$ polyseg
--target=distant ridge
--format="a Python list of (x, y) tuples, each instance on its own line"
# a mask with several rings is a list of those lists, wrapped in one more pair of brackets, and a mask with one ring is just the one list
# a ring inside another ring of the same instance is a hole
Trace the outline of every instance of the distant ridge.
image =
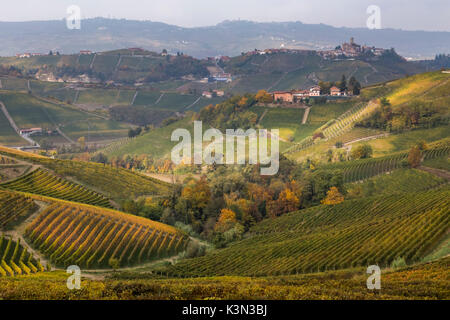
[(150, 50), (159, 51), (165, 48), (171, 52), (179, 51), (200, 58), (218, 55), (228, 55), (233, 56), (255, 48), (276, 48), (282, 46), (309, 49), (330, 49), (352, 37), (362, 44), (368, 44), (384, 48), (395, 48), (402, 56), (417, 58), (431, 58), (438, 53), (450, 53), (450, 32), (414, 31), (407, 31), (391, 29), (371, 30), (364, 28), (338, 28), (322, 24), (306, 24), (299, 22), (280, 22), (260, 23), (248, 21), (225, 21), (214, 26), (190, 28), (180, 27), (159, 22), (94, 18), (83, 20), (81, 30), (68, 30), (64, 20), (20, 22), (0, 22), (0, 40), (3, 44), (0, 49), (0, 56), (9, 56), (23, 52), (47, 52), (51, 50), (58, 50), (63, 53), (77, 53), (83, 48), (95, 51), (103, 51), (129, 47), (140, 47)]

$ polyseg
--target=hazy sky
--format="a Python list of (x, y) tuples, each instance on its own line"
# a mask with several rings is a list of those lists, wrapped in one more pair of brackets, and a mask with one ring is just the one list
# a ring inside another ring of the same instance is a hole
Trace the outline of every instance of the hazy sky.
[(158, 21), (187, 27), (213, 25), (224, 20), (232, 20), (241, 19), (257, 21), (301, 21), (305, 23), (323, 23), (335, 26), (364, 27), (368, 16), (365, 11), (369, 5), (378, 5), (381, 10), (381, 23), (383, 28), (393, 28), (409, 30), (435, 30), (450, 31), (450, 0), (48, 0), (23, 0), (19, 1), (7, 0), (0, 0), (0, 21), (18, 21), (60, 19), (66, 17), (66, 8), (70, 5), (80, 5), (84, 19), (96, 16)]

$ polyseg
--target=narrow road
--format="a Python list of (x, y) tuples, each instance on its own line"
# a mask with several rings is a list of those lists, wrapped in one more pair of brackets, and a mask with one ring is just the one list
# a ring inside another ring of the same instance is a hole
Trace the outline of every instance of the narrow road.
[(307, 107), (305, 110), (302, 121), (302, 125), (306, 124), (306, 123), (308, 119), (309, 114), (311, 109), (311, 107)]
[(155, 103), (155, 105), (159, 103), (165, 94), (164, 91), (160, 96), (155, 102), (154, 105)]
[(186, 107), (185, 110), (187, 110), (194, 106), (196, 104), (200, 101), (201, 97), (199, 97), (199, 98), (195, 100), (192, 104)]
[(94, 54), (94, 56), (90, 64), (89, 68), (92, 69), (93, 67), (93, 65), (95, 61), (97, 54)]
[(265, 110), (258, 121), (258, 123), (259, 125), (264, 118), (268, 112), (268, 109), (265, 109)]
[(366, 137), (362, 138), (359, 138), (348, 142), (343, 145), (346, 146), (359, 142), (363, 141), (367, 141), (380, 138), (389, 136), (389, 133), (382, 133), (384, 134), (380, 134)]
[(138, 95), (138, 91), (136, 91), (133, 97), (131, 102), (131, 106), (133, 106)]

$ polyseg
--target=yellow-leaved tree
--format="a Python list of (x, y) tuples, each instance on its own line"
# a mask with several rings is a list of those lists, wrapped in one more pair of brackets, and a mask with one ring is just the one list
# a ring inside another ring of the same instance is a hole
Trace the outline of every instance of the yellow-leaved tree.
[(232, 210), (225, 208), (221, 210), (221, 213), (217, 222), (214, 229), (219, 232), (223, 232), (227, 231), (233, 227), (236, 223), (237, 222), (236, 218), (236, 214)]
[(327, 194), (326, 198), (321, 201), (322, 204), (329, 205), (335, 205), (343, 202), (344, 201), (344, 197), (339, 191), (337, 187), (331, 187)]

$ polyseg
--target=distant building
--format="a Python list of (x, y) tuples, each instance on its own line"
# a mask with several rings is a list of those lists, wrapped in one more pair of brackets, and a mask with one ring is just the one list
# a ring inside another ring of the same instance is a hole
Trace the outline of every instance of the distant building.
[(202, 94), (202, 96), (209, 99), (213, 97), (212, 93), (208, 91), (204, 91)]
[(31, 53), (23, 53), (21, 54), (16, 54), (16, 57), (21, 58), (29, 58), (31, 57)]
[(320, 87), (318, 86), (314, 86), (309, 89), (309, 96), (318, 96), (322, 95), (320, 93)]
[(298, 98), (307, 97), (309, 96), (309, 91), (307, 90), (296, 90), (292, 91), (292, 93), (294, 97), (294, 98)]
[(213, 90), (213, 93), (218, 97), (223, 97), (225, 93), (224, 92), (223, 90)]
[(88, 50), (81, 50), (80, 53), (80, 55), (91, 55), (92, 53), (92, 51)]
[(287, 102), (292, 103), (294, 99), (293, 100), (293, 96), (292, 92), (288, 91), (275, 91), (277, 92), (273, 92), (273, 100), (276, 102)]
[(38, 133), (42, 133), (43, 132), (42, 128), (30, 128), (28, 129), (20, 129), (19, 132), (21, 135), (26, 135)]
[(333, 96), (339, 96), (343, 95), (343, 94), (339, 88), (335, 86), (334, 86), (330, 88), (330, 95)]

